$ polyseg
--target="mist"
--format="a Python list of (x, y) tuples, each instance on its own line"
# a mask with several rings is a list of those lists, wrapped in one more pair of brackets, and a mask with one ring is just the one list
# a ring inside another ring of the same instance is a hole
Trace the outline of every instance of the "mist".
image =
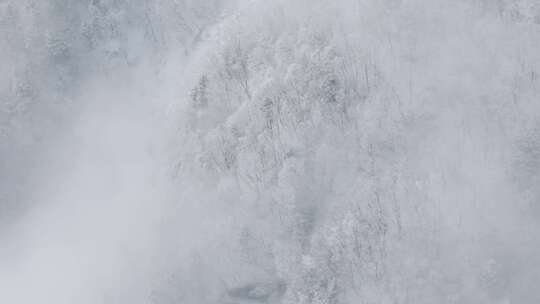
[(540, 4), (529, 0), (383, 0), (335, 1), (123, 0), (0, 0), (0, 299), (1, 303), (224, 303), (310, 303), (329, 304), (354, 303), (538, 303), (540, 275), (540, 128)]

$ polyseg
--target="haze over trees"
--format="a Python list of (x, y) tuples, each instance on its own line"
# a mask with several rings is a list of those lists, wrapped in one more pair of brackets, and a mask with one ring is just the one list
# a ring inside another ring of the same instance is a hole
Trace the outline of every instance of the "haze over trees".
[(355, 303), (539, 303), (540, 270), (540, 186), (540, 4), (532, 0), (272, 0), (134, 0), (0, 0), (0, 221), (0, 303), (203, 303), (330, 304)]

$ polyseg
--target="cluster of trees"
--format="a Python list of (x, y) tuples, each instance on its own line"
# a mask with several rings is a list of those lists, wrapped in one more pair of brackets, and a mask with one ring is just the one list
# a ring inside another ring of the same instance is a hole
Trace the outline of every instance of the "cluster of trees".
[[(501, 256), (514, 256), (513, 246), (489, 231), (501, 223), (511, 224), (516, 215), (510, 197), (517, 195), (508, 171), (524, 173), (536, 168), (527, 163), (517, 170), (512, 159), (521, 148), (513, 142), (530, 124), (515, 120), (527, 116), (536, 125), (536, 115), (526, 109), (537, 109), (534, 96), (539, 96), (536, 77), (538, 45), (522, 35), (515, 36), (510, 47), (506, 35), (516, 35), (524, 26), (531, 37), (539, 35), (534, 17), (537, 9), (520, 2), (519, 19), (512, 3), (479, 2), (429, 3), (422, 1), (339, 1), (332, 3), (321, 1), (297, 12), (296, 4), (277, 3), (248, 6), (243, 13), (221, 23), (209, 37), (192, 78), (185, 81), (193, 87), (179, 105), (181, 151), (176, 154), (175, 176), (180, 180), (200, 180), (211, 191), (234, 193), (215, 199), (227, 208), (244, 210), (245, 218), (237, 222), (238, 243), (225, 246), (235, 256), (222, 273), (234, 271), (251, 262), (256, 270), (233, 278), (225, 274), (231, 303), (242, 294), (246, 303), (265, 302), (250, 298), (248, 289), (258, 282), (282, 282), (286, 288), (266, 292), (280, 295), (275, 303), (463, 303), (505, 303), (506, 299), (532, 299), (534, 291), (519, 291), (509, 273), (515, 264)], [(536, 162), (536, 149), (528, 146), (529, 156), (517, 158)], [(497, 254), (489, 251), (499, 245)]]
[[(5, 66), (0, 81), (0, 223), (16, 217), (32, 184), (28, 178), (40, 159), (38, 155), (77, 118), (81, 91), (95, 80), (126, 76), (142, 71), (176, 78), (154, 88), (178, 97), (168, 110), (172, 126), (156, 150), (165, 149), (178, 196), (163, 221), (163, 251), (146, 300), (156, 304), (195, 303), (537, 303), (540, 272), (525, 265), (540, 262), (536, 235), (538, 218), (540, 137), (539, 133), (540, 7), (534, 0), (359, 0), (235, 1), (203, 0), (50, 0), (7, 0), (0, 3), (0, 62)], [(192, 234), (180, 230), (183, 213), (200, 216)], [(179, 255), (186, 243), (197, 244), (190, 254)], [(118, 303), (112, 286), (108, 302)]]

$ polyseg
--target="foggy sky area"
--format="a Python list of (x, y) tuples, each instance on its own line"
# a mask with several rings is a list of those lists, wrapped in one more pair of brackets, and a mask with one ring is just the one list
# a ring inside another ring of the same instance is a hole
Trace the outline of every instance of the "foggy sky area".
[(535, 0), (0, 0), (0, 303), (25, 304), (540, 304), (540, 7)]

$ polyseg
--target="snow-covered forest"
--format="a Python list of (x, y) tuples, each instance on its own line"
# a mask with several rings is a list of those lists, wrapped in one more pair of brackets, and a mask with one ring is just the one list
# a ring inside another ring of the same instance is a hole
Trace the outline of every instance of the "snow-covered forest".
[(461, 304), (540, 304), (540, 14), (540, 2), (533, 0), (0, 0), (0, 303), (25, 304)]

